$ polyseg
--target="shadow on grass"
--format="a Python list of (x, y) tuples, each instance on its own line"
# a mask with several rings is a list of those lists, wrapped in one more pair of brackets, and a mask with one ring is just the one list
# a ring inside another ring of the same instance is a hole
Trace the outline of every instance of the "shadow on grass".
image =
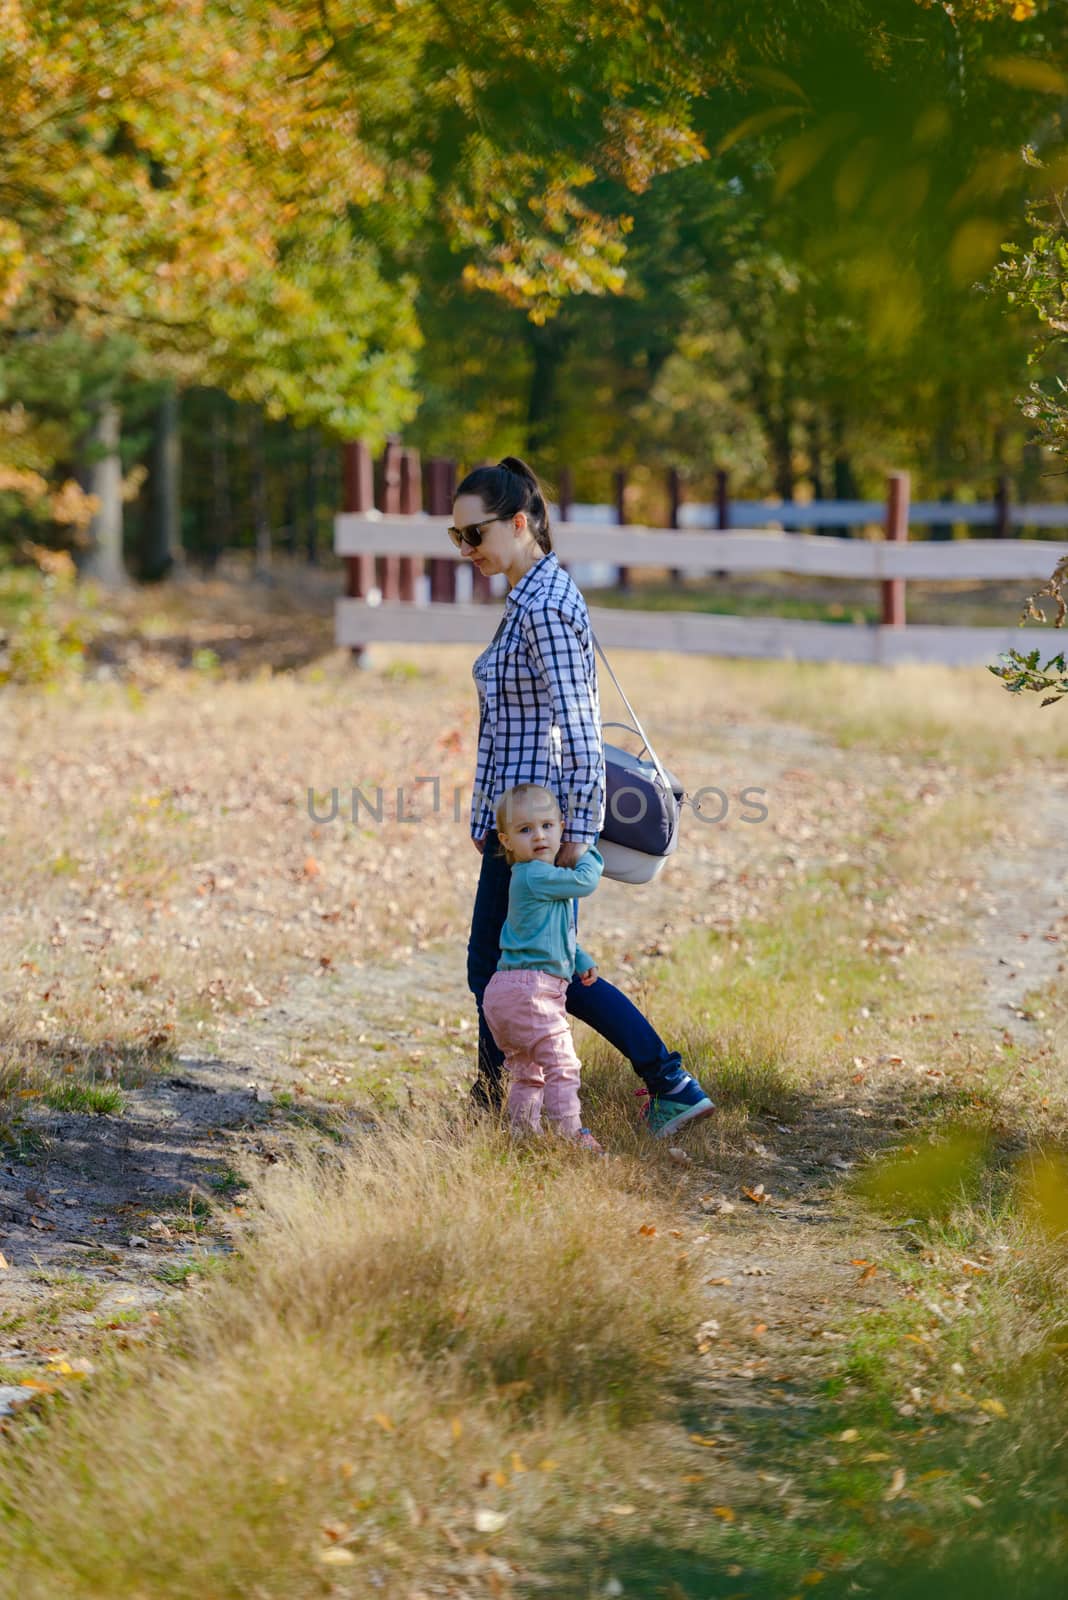
[(549, 1579), (554, 1600), (590, 1600), (614, 1594), (624, 1600), (779, 1600), (797, 1592), (833, 1600), (848, 1596), (870, 1596), (874, 1600), (1063, 1600), (1068, 1580), (1068, 1565), (1054, 1557), (1038, 1570), (996, 1550), (984, 1540), (980, 1547), (957, 1552), (936, 1565), (924, 1551), (904, 1555), (898, 1566), (880, 1565), (839, 1573), (814, 1567), (798, 1579), (796, 1562), (789, 1571), (773, 1560), (765, 1562), (738, 1548), (728, 1525), (719, 1524), (723, 1532), (711, 1535), (722, 1548), (707, 1553), (665, 1541), (621, 1537), (603, 1540), (593, 1552), (567, 1551), (549, 1559), (540, 1569), (541, 1582)]

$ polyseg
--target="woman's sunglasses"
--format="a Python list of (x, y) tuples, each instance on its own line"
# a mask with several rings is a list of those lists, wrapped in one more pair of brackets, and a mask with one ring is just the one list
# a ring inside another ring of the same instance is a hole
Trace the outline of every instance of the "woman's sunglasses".
[(491, 518), (462, 529), (450, 525), (447, 531), (450, 538), (459, 550), (465, 542), (472, 549), (478, 548), (481, 544), (484, 536), (483, 530), (491, 527), (498, 518)]

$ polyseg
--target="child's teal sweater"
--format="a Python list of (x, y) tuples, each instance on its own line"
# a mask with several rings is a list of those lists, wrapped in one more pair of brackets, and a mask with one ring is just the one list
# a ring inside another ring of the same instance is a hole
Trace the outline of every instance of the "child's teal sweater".
[(501, 953), (497, 970), (536, 969), (568, 979), (589, 970), (596, 963), (577, 943), (571, 900), (592, 894), (603, 872), (604, 862), (598, 850), (591, 846), (572, 870), (541, 861), (515, 862), (511, 870), (508, 911), (500, 941)]

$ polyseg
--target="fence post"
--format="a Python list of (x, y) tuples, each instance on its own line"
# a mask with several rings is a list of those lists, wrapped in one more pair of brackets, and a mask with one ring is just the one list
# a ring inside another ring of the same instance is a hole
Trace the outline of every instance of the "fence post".
[[(400, 453), (400, 477), (399, 490), (400, 512), (405, 515), (416, 514), (422, 510), (421, 495), (422, 487), (419, 454), (415, 448), (403, 448)], [(417, 598), (417, 580), (422, 576), (424, 564), (422, 558), (402, 555), (399, 559), (399, 587), (401, 600), (414, 604)]]
[[(680, 525), (680, 510), (683, 500), (683, 492), (681, 474), (677, 468), (671, 467), (668, 472), (669, 512), (669, 528), (676, 531)], [(680, 569), (671, 568), (670, 579), (673, 584), (681, 584), (684, 575)]]
[[(423, 465), (424, 504), (430, 515), (438, 516), (451, 514), (456, 478), (455, 462), (445, 458), (431, 458)], [(446, 557), (430, 559), (430, 598), (432, 603), (454, 603), (456, 598), (456, 562)]]
[[(398, 515), (401, 509), (400, 500), (400, 465), (402, 449), (399, 439), (394, 435), (386, 443), (379, 464), (377, 495), (377, 507), (383, 515)], [(377, 557), (379, 584), (383, 601), (396, 601), (400, 599), (400, 558), (394, 554)]]
[[(909, 533), (909, 513), (910, 479), (908, 472), (897, 472), (888, 475), (885, 529), (885, 539), (896, 543), (907, 541)], [(902, 627), (906, 625), (905, 580), (901, 578), (890, 578), (881, 581), (882, 605), (882, 622), (884, 626)]]
[[(570, 467), (564, 466), (559, 470), (557, 503), (560, 523), (570, 522), (573, 499), (573, 476)], [(560, 565), (566, 573), (570, 570), (568, 564), (561, 561)]]
[[(368, 447), (361, 441), (346, 443), (342, 448), (343, 509), (346, 513), (361, 514), (373, 508), (374, 492), (372, 459)], [(374, 559), (372, 555), (345, 556), (346, 578), (346, 598), (364, 600), (375, 584)], [(318, 450), (313, 446), (312, 460), (314, 489), (311, 498), (309, 536), (314, 553), (314, 522), (318, 499)], [(366, 649), (360, 645), (350, 646), (350, 658), (356, 666), (362, 662)]]
[[(716, 493), (716, 527), (718, 531), (729, 531), (731, 520), (729, 494), (729, 476), (725, 470), (719, 469), (715, 473)], [(726, 570), (718, 569), (714, 571), (715, 580), (722, 582), (730, 576)]]
[(717, 470), (715, 475), (716, 485), (716, 526), (719, 531), (727, 531), (730, 527), (729, 481), (727, 472), (723, 470)]
[(995, 538), (1004, 539), (1012, 537), (1011, 504), (1011, 494), (1009, 478), (1006, 474), (1000, 474), (997, 480), (994, 493), (995, 521)]
[[(617, 469), (613, 475), (614, 500), (617, 526), (626, 526), (626, 508), (625, 503), (627, 483), (627, 475), (625, 469)], [(617, 570), (617, 586), (624, 592), (629, 592), (631, 586), (629, 568), (621, 565)]]

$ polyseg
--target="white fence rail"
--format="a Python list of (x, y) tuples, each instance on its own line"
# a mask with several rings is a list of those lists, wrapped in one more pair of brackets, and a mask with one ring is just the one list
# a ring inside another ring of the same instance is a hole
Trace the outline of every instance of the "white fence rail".
[[(877, 581), (893, 578), (945, 581), (996, 579), (1044, 580), (1068, 549), (1068, 544), (1053, 541), (991, 540), (921, 543), (840, 539), (749, 530), (725, 532), (693, 532), (575, 522), (556, 523), (552, 540), (561, 560), (621, 565), (732, 572), (772, 571)], [(462, 560), (446, 536), (450, 518), (424, 515), (393, 516), (371, 512), (335, 517), (335, 549), (339, 555), (382, 554)]]
[[(993, 579), (1044, 580), (1068, 549), (1068, 543), (996, 540), (922, 544), (876, 540), (852, 541), (757, 531), (691, 532), (569, 520), (554, 528), (554, 548), (578, 575), (577, 563), (670, 567), (683, 571), (784, 572), (875, 581)], [(620, 647), (732, 656), (887, 664), (910, 661), (979, 666), (1034, 638), (1008, 622), (1004, 627), (892, 626), (591, 607), (591, 620), (602, 642)], [(375, 589), (364, 598), (337, 600), (335, 636), (339, 644), (358, 648), (378, 641), (483, 644), (489, 633), (485, 604), (470, 604), (470, 590), (451, 603), (427, 603), (426, 579), (421, 579), (413, 602), (382, 601)], [(334, 548), (341, 557), (392, 556), (462, 561), (445, 534), (450, 518), (423, 514), (391, 515), (372, 512), (337, 516)]]

